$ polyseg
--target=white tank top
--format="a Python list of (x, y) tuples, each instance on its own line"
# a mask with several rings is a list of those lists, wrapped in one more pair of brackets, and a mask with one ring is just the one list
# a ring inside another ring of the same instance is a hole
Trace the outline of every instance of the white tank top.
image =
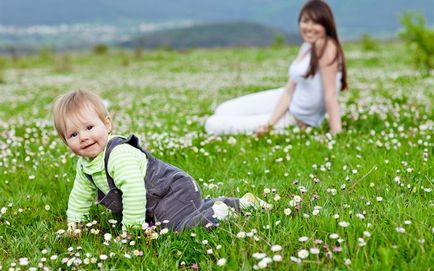
[[(293, 61), (289, 68), (289, 76), (295, 83), (295, 89), (289, 108), (290, 113), (297, 119), (308, 125), (314, 127), (318, 127), (324, 119), (326, 113), (324, 97), (324, 90), (319, 71), (316, 72), (313, 77), (304, 78), (309, 66), (311, 56), (309, 51), (311, 47), (311, 43), (303, 43), (301, 49), (301, 56)], [(341, 87), (342, 72), (338, 72), (336, 76), (336, 91), (338, 95)]]

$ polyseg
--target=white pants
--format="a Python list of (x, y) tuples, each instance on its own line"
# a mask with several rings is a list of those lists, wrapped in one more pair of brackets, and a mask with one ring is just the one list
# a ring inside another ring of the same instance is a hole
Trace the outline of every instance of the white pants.
[[(218, 106), (214, 114), (207, 119), (205, 126), (207, 133), (214, 134), (231, 134), (252, 133), (261, 125), (266, 124), (269, 120), (281, 95), (285, 88), (280, 88), (278, 89), (272, 89), (239, 97), (225, 102)], [(279, 120), (275, 126), (276, 129), (280, 130), (285, 128), (290, 125), (295, 124), (294, 118), (287, 111), (284, 116)]]

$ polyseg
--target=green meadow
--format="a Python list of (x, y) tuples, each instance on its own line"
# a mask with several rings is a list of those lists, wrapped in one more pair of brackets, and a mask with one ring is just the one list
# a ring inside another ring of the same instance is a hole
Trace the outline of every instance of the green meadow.
[[(258, 138), (253, 135), (215, 136), (206, 134), (202, 125), (218, 104), (233, 97), (285, 85), (288, 66), (297, 53), (297, 47), (131, 51), (110, 48), (107, 52), (54, 53), (45, 49), (37, 55), (0, 58), (0, 270), (257, 270), (432, 270), (434, 263), (434, 165), (433, 161), (434, 101), (434, 78), (419, 72), (413, 65), (407, 49), (400, 43), (378, 43), (375, 50), (365, 50), (361, 44), (344, 44), (350, 90), (339, 93), (344, 132), (334, 137), (329, 134), (326, 120), (320, 128), (303, 130), (294, 127)], [(135, 134), (156, 157), (183, 169), (195, 178), (201, 187), (204, 197), (233, 196), (239, 197), (250, 191), (274, 205), (269, 211), (252, 211), (223, 222), (215, 229), (196, 228), (177, 233), (158, 228), (138, 230), (128, 237), (116, 226), (112, 216), (102, 206), (93, 206), (89, 220), (84, 222), (80, 237), (71, 237), (65, 233), (67, 200), (74, 181), (76, 159), (57, 136), (53, 128), (51, 110), (53, 99), (65, 91), (83, 89), (95, 91), (106, 100), (114, 121), (114, 133), (122, 135)]]

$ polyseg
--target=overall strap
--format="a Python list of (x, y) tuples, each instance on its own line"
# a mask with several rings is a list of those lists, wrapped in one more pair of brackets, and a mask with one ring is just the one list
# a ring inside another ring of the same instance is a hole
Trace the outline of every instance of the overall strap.
[(108, 170), (108, 161), (111, 153), (114, 148), (119, 145), (122, 144), (126, 143), (140, 150), (146, 154), (147, 153), (143, 150), (139, 144), (139, 140), (135, 135), (131, 135), (127, 138), (117, 137), (112, 138), (107, 144), (104, 160), (105, 169), (106, 175), (110, 189), (111, 190), (115, 188), (116, 188), (113, 178), (109, 175)]
[(98, 199), (103, 198), (105, 194), (98, 188), (93, 180), (92, 176), (88, 174), (84, 173), (86, 177), (93, 185), (97, 190), (98, 194)]

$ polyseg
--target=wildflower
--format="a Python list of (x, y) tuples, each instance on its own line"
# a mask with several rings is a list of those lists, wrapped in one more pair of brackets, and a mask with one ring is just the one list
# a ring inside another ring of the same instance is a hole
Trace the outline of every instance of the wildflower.
[(264, 258), (265, 256), (266, 258), (266, 254), (265, 253), (261, 253), (257, 252), (255, 254), (254, 252), (252, 256), (257, 259), (259, 260)]
[(277, 193), (274, 197), (274, 201), (279, 201), (281, 198)]
[(350, 224), (349, 223), (345, 221), (342, 221), (338, 223), (338, 225), (345, 228), (349, 226)]
[(303, 236), (298, 239), (300, 243), (301, 242), (306, 242), (309, 238), (305, 236)]
[(412, 222), (409, 220), (405, 220), (404, 223), (406, 225), (410, 225)]
[(344, 264), (348, 266), (349, 265), (351, 264), (351, 260), (349, 259), (345, 259)]
[(371, 238), (371, 233), (367, 231), (364, 231), (363, 234), (364, 236), (369, 238), (370, 236)]
[(311, 254), (315, 254), (316, 255), (320, 253), (320, 250), (318, 248), (312, 247), (314, 248), (310, 248), (310, 252)]
[(136, 249), (136, 250), (133, 251), (134, 256), (136, 256), (137, 257), (142, 255), (142, 252)]
[(286, 208), (285, 210), (284, 208), (284, 214), (288, 216), (292, 213), (292, 210), (290, 208)]
[(339, 217), (339, 214), (334, 214), (333, 217), (335, 219), (339, 219), (340, 215)]
[(300, 196), (296, 195), (293, 197), (293, 200), (297, 203), (301, 202), (302, 198)]
[(298, 255), (299, 258), (304, 259), (308, 257), (309, 256), (309, 252), (307, 250), (303, 249), (301, 250), (299, 250), (297, 255)]
[(377, 197), (376, 198), (377, 202), (382, 202), (383, 200), (384, 199), (380, 196), (379, 196)]
[(358, 238), (359, 246), (361, 246), (362, 247), (366, 245), (366, 240), (365, 242), (364, 238)]
[(59, 229), (56, 233), (57, 235), (61, 235), (65, 233), (65, 230), (63, 229)]
[(361, 220), (365, 219), (365, 216), (363, 214), (359, 213), (357, 213), (356, 216), (357, 217), (360, 219), (363, 219)]
[(228, 141), (227, 139), (228, 144), (232, 145), (236, 144), (237, 140), (233, 137), (231, 137), (233, 136), (229, 137)]
[(218, 266), (224, 266), (226, 264), (227, 260), (224, 258), (222, 258), (218, 260), (217, 263)]
[(213, 249), (209, 249), (205, 252), (208, 252), (206, 253), (210, 255), (213, 254)]
[(332, 239), (338, 239), (339, 237), (339, 235), (335, 233), (333, 233), (329, 235), (329, 238)]
[(19, 265), (24, 266), (29, 264), (29, 262), (28, 258), (20, 258), (19, 261)]
[(2, 207), (0, 211), (1, 214), (5, 214), (7, 212), (7, 208), (6, 207)]
[(269, 257), (266, 257), (261, 260), (261, 261), (266, 263), (267, 264), (271, 263), (272, 261), (273, 260)]
[(169, 231), (169, 229), (167, 228), (165, 228), (160, 231), (160, 235), (163, 235), (168, 233)]
[(282, 260), (282, 256), (280, 255), (274, 255), (273, 257), (273, 261), (277, 262), (281, 262)]
[(301, 259), (293, 256), (290, 257), (291, 261), (292, 261), (299, 264), (301, 263)]
[(45, 210), (49, 211), (50, 210), (50, 206), (49, 205), (45, 205)]
[(283, 248), (279, 245), (273, 245), (271, 248), (272, 251), (275, 252), (283, 250), (281, 249)]
[(405, 228), (401, 227), (397, 227), (396, 230), (398, 233), (405, 233), (406, 229), (405, 231)]
[(104, 254), (101, 254), (99, 258), (104, 261), (105, 260), (109, 257), (108, 256)]
[(316, 216), (317, 215), (319, 214), (320, 210), (319, 209), (315, 209), (312, 211), (312, 215)]
[(105, 233), (104, 236), (104, 241), (105, 239), (108, 243), (112, 238), (112, 235), (109, 233)]
[(263, 261), (260, 261), (257, 266), (261, 269), (265, 269), (267, 267), (267, 263)]
[(237, 234), (237, 238), (240, 238), (241, 239), (246, 237), (246, 233), (242, 231), (241, 231)]
[(340, 246), (337, 246), (333, 247), (332, 251), (333, 249), (333, 252), (341, 252), (342, 251), (342, 247)]
[(202, 240), (202, 244), (204, 245), (208, 244), (208, 240)]

